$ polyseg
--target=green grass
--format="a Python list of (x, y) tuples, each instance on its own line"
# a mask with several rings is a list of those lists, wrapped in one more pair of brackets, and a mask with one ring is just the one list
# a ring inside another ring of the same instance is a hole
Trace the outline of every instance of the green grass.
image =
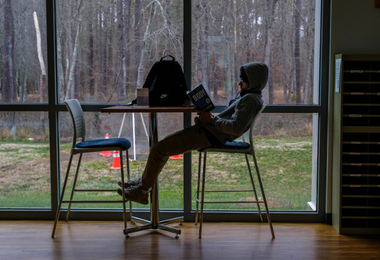
[[(276, 138), (256, 137), (255, 142), (256, 154), (267, 198), (281, 198), (291, 201), (291, 206), (283, 208), (270, 207), (274, 210), (306, 210), (307, 203), (311, 198), (312, 144), (312, 137), (280, 137)], [(0, 171), (4, 172), (0, 177), (0, 207), (7, 208), (22, 207), (50, 207), (50, 186), (49, 147), (47, 143), (38, 144), (27, 142), (0, 142), (0, 155), (9, 156), (14, 154), (14, 159), (0, 166)], [(250, 179), (248, 174), (244, 155), (232, 154), (221, 154), (209, 153), (207, 163), (206, 190), (225, 189), (250, 189)], [(120, 171), (108, 169), (112, 164), (112, 158), (104, 158), (95, 153), (91, 155), (85, 154), (82, 162), (77, 187), (94, 189), (98, 188), (115, 189), (119, 188), (116, 183), (120, 178)], [(183, 209), (183, 160), (169, 160), (159, 178), (159, 186), (160, 190), (159, 199), (161, 209)], [(238, 200), (248, 197), (253, 197), (253, 192), (249, 193), (206, 193), (205, 197), (211, 200)], [(75, 193), (75, 199), (116, 200), (120, 199), (116, 192), (112, 193), (90, 192), (92, 193)], [(243, 210), (256, 208), (255, 204), (232, 203), (234, 204), (207, 204), (204, 209), (226, 209)], [(132, 179), (141, 176), (146, 162), (146, 155), (141, 155), (136, 162), (130, 163), (130, 167)], [(62, 144), (61, 149), (61, 173), (65, 174), (71, 144)], [(198, 165), (198, 154), (195, 150), (192, 154), (192, 197), (196, 187), (196, 181)], [(73, 204), (77, 208), (121, 208), (121, 204)], [(70, 173), (70, 184), (66, 190), (70, 190), (77, 163), (78, 157), (76, 155)], [(140, 205), (134, 202), (133, 208), (148, 208), (148, 206)], [(258, 178), (254, 177), (256, 187), (259, 191)], [(252, 157), (249, 157), (252, 169), (255, 177)], [(68, 199), (70, 195), (66, 193), (64, 199)], [(191, 206), (195, 208), (195, 198)]]

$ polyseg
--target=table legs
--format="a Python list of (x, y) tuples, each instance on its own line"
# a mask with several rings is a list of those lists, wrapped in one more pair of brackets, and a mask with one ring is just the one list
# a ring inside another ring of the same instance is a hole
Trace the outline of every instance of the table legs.
[[(132, 216), (132, 220), (145, 224), (145, 225), (133, 227), (124, 229), (124, 233), (128, 238), (128, 234), (131, 233), (140, 231), (148, 229), (159, 229), (174, 233), (175, 233), (177, 239), (182, 230), (164, 225), (175, 222), (182, 222), (184, 219), (184, 217), (180, 217), (159, 221), (159, 207), (158, 184), (158, 180), (157, 178), (156, 183), (152, 188), (151, 193), (150, 207), (151, 215), (150, 221)], [(157, 113), (149, 113), (150, 125), (149, 133), (150, 134), (149, 143), (150, 147), (151, 147), (158, 142), (157, 119)]]

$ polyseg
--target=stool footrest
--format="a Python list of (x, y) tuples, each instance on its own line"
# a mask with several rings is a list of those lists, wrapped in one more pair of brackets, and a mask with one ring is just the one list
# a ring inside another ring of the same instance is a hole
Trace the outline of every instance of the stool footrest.
[(125, 201), (119, 200), (105, 201), (99, 200), (101, 201), (96, 201), (80, 200), (75, 201), (73, 200), (68, 200), (66, 201), (62, 201), (62, 203), (124, 203), (128, 201), (126, 199)]
[[(254, 192), (254, 190), (206, 190), (203, 192)], [(198, 192), (202, 192), (201, 190)]]
[[(207, 201), (201, 202), (199, 199), (196, 194), (197, 194), (197, 191), (195, 191), (194, 194), (194, 198), (195, 198), (197, 202), (206, 204), (207, 203), (264, 203), (264, 201), (213, 201), (205, 202)], [(254, 190), (206, 190), (203, 192), (254, 192)], [(202, 193), (202, 190), (199, 190), (199, 193)]]
[(115, 192), (118, 190), (114, 189), (74, 189), (75, 192)]
[(207, 201), (201, 202), (201, 201), (197, 199), (198, 202), (201, 203), (205, 204), (210, 203), (245, 203), (243, 204), (248, 203), (256, 203), (256, 204), (260, 203), (264, 203), (264, 201)]

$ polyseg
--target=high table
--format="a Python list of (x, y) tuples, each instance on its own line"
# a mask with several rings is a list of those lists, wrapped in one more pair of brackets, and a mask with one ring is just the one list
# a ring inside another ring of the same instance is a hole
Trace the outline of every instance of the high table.
[[(167, 107), (160, 107), (138, 106), (114, 106), (101, 109), (101, 113), (149, 113), (149, 136), (150, 134), (149, 143), (150, 148), (158, 142), (157, 119), (157, 113), (188, 113), (195, 112), (195, 106)], [(145, 225), (127, 228), (123, 231), (126, 236), (130, 233), (148, 229), (160, 229), (168, 231), (176, 234), (177, 238), (181, 232), (181, 230), (164, 225), (172, 222), (178, 221), (182, 221), (185, 219), (183, 217), (179, 217), (160, 221), (159, 218), (158, 186), (158, 179), (157, 177), (156, 184), (152, 186), (150, 207), (151, 213), (151, 219), (147, 220), (135, 217), (131, 217), (135, 220), (140, 222), (145, 223)]]

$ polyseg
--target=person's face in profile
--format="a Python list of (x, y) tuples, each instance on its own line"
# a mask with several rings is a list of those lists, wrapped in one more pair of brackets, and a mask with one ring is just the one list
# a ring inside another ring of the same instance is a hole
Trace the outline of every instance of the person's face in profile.
[(249, 87), (249, 84), (245, 82), (240, 78), (241, 79), (239, 83), (238, 84), (241, 90), (246, 89), (250, 88)]
[(243, 68), (241, 66), (240, 71), (240, 82), (238, 84), (241, 90), (246, 89), (250, 88), (249, 87), (249, 84), (246, 82), (248, 81), (247, 76)]

